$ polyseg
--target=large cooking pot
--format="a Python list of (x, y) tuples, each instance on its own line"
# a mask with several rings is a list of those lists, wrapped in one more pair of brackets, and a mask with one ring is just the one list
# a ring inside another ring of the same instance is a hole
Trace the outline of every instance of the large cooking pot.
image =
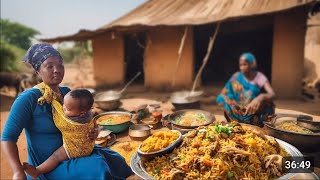
[(110, 90), (112, 91), (99, 92), (101, 93), (96, 94), (94, 100), (95, 102), (101, 109), (106, 110), (114, 110), (118, 108), (121, 104), (120, 102), (121, 94), (120, 94), (116, 91), (114, 91)]
[(303, 152), (314, 152), (319, 151), (320, 143), (320, 133), (308, 134), (293, 132), (292, 132), (285, 130), (280, 129), (276, 127), (277, 123), (282, 120), (289, 121), (297, 121), (298, 116), (296, 115), (284, 114), (280, 114), (275, 116), (273, 120), (270, 122), (264, 122), (264, 128), (266, 131), (268, 135), (272, 136), (287, 142), (293, 145)]
[[(185, 109), (187, 110), (183, 110), (177, 111), (169, 115), (165, 118), (163, 118), (163, 124), (169, 128), (170, 129), (183, 129), (185, 130), (192, 129), (196, 128), (200, 126), (205, 126), (210, 124), (214, 122), (215, 121), (215, 117), (210, 113), (206, 111), (195, 109)], [(181, 125), (176, 123), (176, 118), (177, 118), (183, 115), (188, 112), (192, 112), (204, 114), (206, 121), (204, 124), (192, 126), (193, 125), (187, 126)]]
[(95, 102), (101, 109), (106, 110), (114, 110), (118, 108), (121, 105), (120, 100), (122, 96), (122, 95), (130, 84), (142, 73), (140, 72), (138, 72), (124, 87), (122, 90), (118, 91), (111, 90), (103, 92), (98, 93), (95, 97)]
[(171, 94), (170, 99), (171, 103), (172, 103), (176, 110), (189, 109), (200, 109), (200, 99), (203, 93), (203, 91), (193, 91), (195, 92), (187, 91), (178, 91)]

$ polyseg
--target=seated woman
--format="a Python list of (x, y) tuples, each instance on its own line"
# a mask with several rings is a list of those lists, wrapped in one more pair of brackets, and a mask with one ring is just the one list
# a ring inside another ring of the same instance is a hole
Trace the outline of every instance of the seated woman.
[(263, 121), (267, 119), (268, 116), (274, 114), (275, 106), (272, 101), (275, 97), (275, 94), (266, 76), (262, 73), (257, 70), (257, 65), (256, 60), (253, 54), (249, 53), (245, 53), (240, 56), (239, 62), (239, 66), (240, 72), (235, 72), (226, 84), (221, 93), (216, 100), (218, 104), (224, 106), (224, 111), (226, 118), (238, 121), (242, 123), (255, 124), (253, 125), (263, 126)]
[[(27, 90), (20, 94), (14, 102), (12, 106), (1, 137), (1, 147), (10, 165), (13, 172), (13, 179), (32, 179), (25, 174), (19, 156), (18, 148), (16, 143), (23, 129), (27, 140), (28, 163), (34, 167), (38, 166), (51, 156), (55, 151), (63, 145), (63, 139), (60, 130), (55, 126), (53, 118), (52, 105), (46, 102), (42, 105), (38, 104), (38, 99), (43, 95), (39, 88), (35, 87)], [(132, 174), (130, 167), (126, 164), (125, 159), (117, 153), (109, 149), (99, 146), (95, 146), (89, 156), (69, 159), (62, 162), (52, 171), (48, 173), (42, 174), (36, 178), (41, 180), (48, 179), (124, 179)], [(50, 44), (42, 43), (33, 45), (26, 53), (24, 60), (32, 65), (32, 66), (40, 76), (45, 84), (49, 86), (55, 95), (59, 102), (62, 102), (63, 98), (70, 90), (69, 88), (60, 86), (64, 76), (64, 69), (63, 60), (59, 52), (53, 48)], [(88, 133), (89, 139), (94, 140), (97, 136), (97, 132), (93, 131)]]

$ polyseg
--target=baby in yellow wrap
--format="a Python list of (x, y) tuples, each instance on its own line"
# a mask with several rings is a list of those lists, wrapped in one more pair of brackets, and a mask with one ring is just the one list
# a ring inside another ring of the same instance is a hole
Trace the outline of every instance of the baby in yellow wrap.
[[(94, 145), (94, 141), (90, 140), (86, 137), (88, 135), (87, 131), (94, 128), (94, 122), (92, 121), (91, 108), (94, 102), (92, 94), (88, 90), (84, 89), (77, 89), (71, 91), (65, 95), (63, 106), (56, 100), (51, 100), (53, 111), (53, 116), (54, 122), (57, 127), (61, 132), (63, 137), (63, 145), (58, 149), (45, 161), (41, 164), (39, 166), (35, 167), (25, 162), (23, 165), (25, 172), (33, 178), (36, 178), (40, 175), (52, 171), (61, 162), (68, 159), (73, 158), (81, 157), (90, 155), (93, 149)], [(43, 86), (42, 90), (40, 86), (45, 99), (46, 96), (44, 91), (48, 90)]]

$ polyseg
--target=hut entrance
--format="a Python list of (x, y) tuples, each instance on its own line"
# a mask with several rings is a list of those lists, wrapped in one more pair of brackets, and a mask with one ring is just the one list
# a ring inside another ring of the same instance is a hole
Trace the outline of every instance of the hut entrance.
[(125, 80), (128, 81), (134, 77), (139, 71), (142, 73), (134, 82), (134, 83), (139, 84), (144, 84), (144, 73), (143, 69), (144, 53), (144, 49), (146, 41), (145, 38), (145, 34), (143, 33), (133, 33), (135, 34), (125, 35), (125, 68), (126, 66)]
[[(262, 72), (271, 80), (272, 45), (273, 33), (273, 28), (272, 24), (254, 26), (256, 25), (251, 22), (251, 28), (247, 29), (241, 29), (241, 22), (232, 22), (228, 23), (222, 24), (209, 59), (208, 63), (203, 71), (201, 79), (202, 81), (202, 85), (224, 85), (231, 76), (234, 73), (239, 70), (238, 65), (238, 60), (241, 54), (245, 52), (250, 52), (254, 54), (257, 60), (258, 66), (258, 70)], [(197, 73), (202, 63), (202, 61), (207, 51), (208, 42), (214, 31), (214, 26), (212, 25), (206, 25), (196, 26), (194, 29), (194, 43), (195, 65), (195, 72)], [(235, 27), (238, 26), (238, 29)]]

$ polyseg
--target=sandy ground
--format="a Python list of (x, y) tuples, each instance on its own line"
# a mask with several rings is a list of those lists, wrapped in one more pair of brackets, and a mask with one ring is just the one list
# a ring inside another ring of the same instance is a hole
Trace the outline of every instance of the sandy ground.
[[(69, 64), (66, 65), (66, 71), (65, 78), (62, 84), (74, 87), (94, 87), (95, 85), (92, 74), (92, 65), (90, 60), (83, 62), (79, 67), (79, 63)], [(306, 101), (296, 98), (298, 99), (294, 99), (286, 100), (280, 99), (275, 102), (278, 108), (285, 109), (289, 109), (306, 113), (313, 115), (320, 120), (320, 103), (314, 103)], [(153, 100), (166, 103), (169, 99), (170, 95), (170, 92), (160, 92), (152, 91), (148, 90), (141, 85), (134, 85), (129, 87), (126, 94), (123, 98), (127, 99), (134, 98), (141, 98)], [(222, 115), (221, 110), (215, 103), (215, 97), (220, 91), (221, 87), (216, 87), (211, 86), (203, 88), (204, 92), (204, 96), (201, 101), (201, 109), (212, 112), (217, 115)], [(1, 114), (0, 113), (1, 128), (2, 133), (3, 128), (12, 104), (14, 100), (14, 93), (11, 89), (0, 92)], [(12, 179), (12, 172), (6, 159), (1, 149), (1, 174), (0, 179)], [(26, 142), (24, 132), (23, 132), (17, 143), (19, 150), (20, 158), (21, 162), (26, 161), (27, 154), (26, 149)]]

